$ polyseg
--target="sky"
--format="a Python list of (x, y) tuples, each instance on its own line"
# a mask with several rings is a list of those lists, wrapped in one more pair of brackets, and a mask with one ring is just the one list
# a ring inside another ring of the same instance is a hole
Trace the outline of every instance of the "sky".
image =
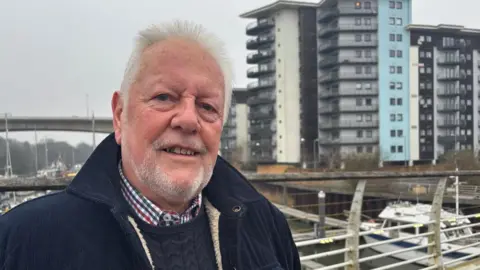
[[(242, 13), (272, 3), (272, 0), (177, 0), (173, 1), (157, 0), (83, 0), (79, 1), (57, 0), (26, 0), (12, 1), (0, 0), (0, 114), (8, 113), (17, 116), (87, 116), (87, 107), (98, 116), (111, 116), (110, 102), (112, 93), (119, 88), (125, 66), (133, 44), (133, 38), (139, 30), (151, 24), (177, 19), (187, 19), (202, 24), (223, 39), (234, 62), (235, 86), (243, 87), (247, 84), (246, 71), (246, 40), (245, 27), (251, 20), (238, 17)], [(477, 20), (480, 0), (413, 0), (413, 24), (455, 24), (473, 28), (480, 28), (480, 20)], [(46, 137), (75, 144), (82, 142), (92, 143), (92, 135), (88, 133), (58, 132), (38, 132), (38, 138)], [(34, 136), (33, 132), (15, 132), (8, 135), (15, 139), (33, 141)], [(96, 135), (97, 144), (105, 136)]]

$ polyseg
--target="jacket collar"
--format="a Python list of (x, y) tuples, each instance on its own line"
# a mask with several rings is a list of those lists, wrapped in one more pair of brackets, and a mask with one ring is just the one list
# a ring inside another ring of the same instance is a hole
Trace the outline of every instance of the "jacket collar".
[[(104, 204), (117, 210), (126, 211), (127, 205), (122, 196), (120, 188), (120, 177), (117, 167), (120, 157), (120, 146), (116, 143), (113, 132), (100, 143), (85, 163), (81, 169), (67, 188), (67, 192), (70, 192), (89, 200)], [(215, 208), (222, 214), (238, 216), (244, 212), (246, 203), (259, 200), (263, 198), (248, 181), (243, 175), (226, 161), (222, 157), (218, 156), (210, 182), (204, 189), (204, 194)]]

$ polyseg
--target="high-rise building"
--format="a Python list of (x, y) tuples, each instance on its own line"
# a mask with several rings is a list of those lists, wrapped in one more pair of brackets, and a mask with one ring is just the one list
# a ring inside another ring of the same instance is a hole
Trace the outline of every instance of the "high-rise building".
[(245, 88), (233, 88), (230, 111), (226, 122), (223, 128), (221, 139), (220, 153), (222, 157), (232, 162), (240, 162), (244, 163), (248, 162), (249, 157), (248, 138), (248, 120), (247, 118), (249, 109), (246, 103), (248, 95), (248, 93)]
[(250, 108), (248, 118), (249, 122), (250, 150), (252, 160), (258, 162), (294, 163), (307, 162), (313, 158), (313, 142), (317, 136), (317, 103), (316, 28), (316, 4), (287, 1), (278, 1), (272, 4), (241, 14), (242, 18), (256, 19), (246, 27), (246, 34), (251, 37), (246, 42), (247, 49), (253, 51), (247, 55), (246, 63), (254, 65), (247, 70), (247, 77), (255, 80), (248, 84), (249, 98), (247, 102)]
[[(331, 0), (320, 3), (317, 16), (318, 24), (319, 85), (318, 89), (319, 101), (319, 130), (318, 139), (320, 158), (326, 160), (336, 157), (341, 158), (351, 154), (378, 152), (382, 161), (403, 161), (410, 160), (409, 146), (409, 96), (408, 92), (409, 36), (405, 28), (411, 21), (411, 0), (391, 1), (373, 0), (369, 1), (341, 0)], [(393, 138), (390, 133), (392, 129), (396, 132)]]
[(406, 28), (410, 31), (411, 41), (410, 54), (410, 125), (410, 151), (413, 160), (436, 161), (443, 153), (453, 150), (463, 150), (470, 149), (478, 151), (480, 136), (479, 100), (480, 66), (480, 29), (467, 29), (462, 26), (448, 25), (431, 26), (427, 25), (411, 25)]

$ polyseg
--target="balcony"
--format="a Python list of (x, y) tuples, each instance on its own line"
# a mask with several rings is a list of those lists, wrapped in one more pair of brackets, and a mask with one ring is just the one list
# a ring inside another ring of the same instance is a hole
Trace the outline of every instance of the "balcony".
[(341, 7), (342, 8), (337, 8), (321, 9), (320, 12), (317, 17), (318, 22), (321, 23), (325, 22), (342, 15), (357, 15), (361, 16), (372, 15), (376, 15), (377, 13), (375, 9), (360, 9)]
[(263, 64), (249, 68), (247, 71), (247, 77), (250, 78), (257, 78), (263, 75), (271, 74), (271, 73), (275, 72), (275, 64), (271, 63), (269, 64)]
[(437, 44), (437, 48), (439, 49), (446, 50), (458, 50), (463, 49), (466, 47), (466, 43), (464, 42), (457, 41), (453, 43), (444, 42), (440, 42), (442, 43)]
[(263, 104), (267, 104), (274, 103), (276, 99), (276, 97), (274, 93), (270, 92), (264, 92), (262, 91), (261, 93), (255, 96), (250, 96), (247, 100), (246, 102), (248, 106)]
[(272, 34), (268, 34), (264, 35), (261, 35), (257, 37), (251, 38), (248, 41), (247, 39), (246, 48), (249, 50), (256, 50), (265, 45), (273, 43), (275, 40), (275, 36)]
[(378, 136), (366, 137), (346, 136), (345, 137), (327, 138), (320, 138), (319, 140), (319, 144), (322, 145), (332, 145), (330, 144), (341, 145), (352, 144), (356, 145), (361, 144), (375, 144), (379, 142), (379, 140)]
[(363, 47), (367, 48), (372, 47), (376, 47), (378, 42), (378, 40), (377, 39), (373, 39), (369, 41), (356, 41), (353, 39), (342, 39), (337, 36), (329, 39), (322, 39), (319, 41), (318, 52), (321, 53), (326, 53), (337, 49), (338, 48), (356, 48)]
[(260, 33), (270, 29), (274, 27), (275, 23), (273, 19), (258, 19), (260, 20), (249, 23), (246, 27), (246, 34), (249, 35), (257, 35)]
[(261, 134), (270, 135), (270, 136), (275, 133), (275, 130), (268, 126), (262, 125), (253, 125), (249, 127), (249, 134)]
[(344, 24), (330, 24), (325, 26), (318, 31), (318, 35), (320, 38), (324, 38), (338, 33), (339, 32), (355, 32), (359, 31), (364, 32), (373, 32), (377, 31), (378, 27), (377, 25), (364, 25)]
[(319, 129), (323, 130), (334, 129), (348, 129), (367, 128), (378, 128), (379, 124), (378, 121), (363, 122), (353, 121), (330, 121), (328, 122), (322, 122), (318, 123)]
[(437, 126), (440, 127), (446, 128), (455, 127), (465, 127), (466, 125), (466, 120), (456, 119), (444, 119), (442, 120), (438, 120), (437, 122)]
[(251, 53), (247, 55), (247, 63), (250, 64), (256, 64), (262, 61), (268, 60), (269, 59), (273, 59), (275, 56), (275, 51), (270, 49), (271, 50), (259, 50), (261, 51)]
[(453, 134), (449, 135), (440, 135), (438, 136), (438, 140), (439, 144), (446, 145), (451, 145), (456, 143), (457, 142), (463, 143), (466, 142), (467, 139), (465, 135), (458, 135)]
[(318, 108), (318, 112), (320, 115), (327, 114), (347, 113), (366, 112), (374, 112), (378, 111), (378, 104), (366, 105), (357, 106), (353, 105), (341, 105), (329, 104), (329, 105)]
[(349, 57), (343, 57), (330, 56), (323, 58), (318, 64), (319, 68), (326, 68), (334, 66), (341, 64), (373, 64), (377, 63), (377, 62), (376, 58), (372, 57), (368, 58), (362, 57), (363, 58)]
[(444, 112), (461, 111), (465, 111), (466, 109), (466, 105), (455, 103), (448, 103), (444, 104), (437, 104), (437, 111), (440, 112)]
[(256, 111), (250, 111), (249, 114), (249, 119), (271, 119), (275, 118), (275, 111), (273, 110), (267, 111), (263, 111), (260, 110)]
[(248, 84), (247, 85), (247, 90), (258, 90), (275, 87), (275, 80), (273, 79), (268, 80), (262, 79), (261, 80), (255, 81)]
[(348, 87), (340, 86), (340, 88), (333, 89), (320, 91), (318, 94), (318, 98), (321, 99), (327, 99), (332, 97), (349, 96), (377, 96), (378, 94), (378, 89), (373, 89), (367, 90), (361, 89), (363, 90), (359, 90), (353, 87)]
[(454, 56), (456, 57), (438, 57), (437, 60), (437, 64), (440, 65), (459, 65), (461, 61), (459, 56)]
[[(458, 72), (451, 74), (443, 73), (437, 74), (437, 79), (440, 81), (449, 81), (458, 80), (462, 78), (462, 77), (459, 72)], [(464, 79), (467, 76), (463, 76)]]
[(438, 88), (437, 91), (437, 95), (440, 96), (452, 96), (465, 95), (466, 93), (466, 89), (463, 88), (461, 89), (458, 87), (454, 88)]
[(321, 76), (320, 76), (318, 80), (320, 84), (325, 84), (340, 80), (372, 80), (377, 79), (378, 75), (376, 72), (374, 72), (367, 74), (358, 74), (354, 72), (344, 72), (340, 73), (337, 71), (335, 72), (327, 72), (329, 73)]

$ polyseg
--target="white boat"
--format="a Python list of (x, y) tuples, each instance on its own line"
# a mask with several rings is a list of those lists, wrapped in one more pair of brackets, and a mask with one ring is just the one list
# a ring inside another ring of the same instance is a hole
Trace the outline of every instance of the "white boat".
[[(362, 222), (361, 227), (361, 231), (372, 231), (372, 234), (364, 235), (363, 237), (366, 243), (371, 243), (426, 233), (428, 232), (428, 225), (421, 225), (430, 221), (430, 213), (431, 205), (427, 204), (404, 202), (396, 202), (388, 205), (380, 214), (377, 221)], [(480, 238), (476, 236), (467, 237), (462, 239), (444, 243), (444, 241), (454, 238), (465, 236), (473, 234), (471, 228), (461, 228), (445, 232), (441, 232), (441, 243), (442, 254), (446, 251), (462, 247), (479, 242)], [(428, 236), (414, 237), (416, 238), (407, 239), (392, 243), (382, 244), (370, 248), (380, 253), (386, 253), (394, 251), (428, 244)], [(441, 221), (441, 230), (464, 226), (471, 223), (467, 218), (460, 218), (464, 215), (457, 215), (442, 209), (441, 214), (441, 219), (446, 221)], [(473, 254), (480, 254), (480, 246), (469, 247), (456, 251), (451, 252), (443, 255), (443, 263)], [(398, 253), (390, 256), (404, 261), (429, 255), (427, 248), (420, 248), (415, 250)], [(415, 223), (415, 227), (393, 230), (382, 230), (386, 228)], [(428, 266), (428, 259), (424, 259), (414, 263), (423, 266)], [(460, 260), (458, 263), (464, 262)], [(452, 265), (458, 264), (454, 262)]]

